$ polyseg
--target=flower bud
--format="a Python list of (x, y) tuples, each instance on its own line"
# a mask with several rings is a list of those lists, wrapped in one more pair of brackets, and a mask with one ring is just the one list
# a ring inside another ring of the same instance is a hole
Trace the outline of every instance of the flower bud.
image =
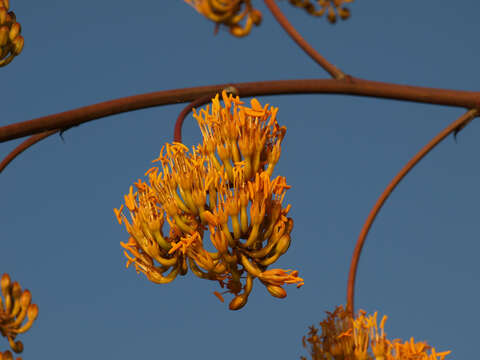
[(30, 304), (28, 308), (27, 315), (29, 319), (29, 321), (32, 321), (36, 319), (38, 315), (38, 306), (35, 304)]
[(270, 285), (270, 284), (266, 286), (267, 288), (267, 289), (272, 296), (279, 298), (285, 298), (287, 295), (286, 291), (281, 287), (276, 285)]
[(4, 273), (1, 278), (0, 281), (0, 286), (4, 295), (8, 292), (10, 288), (11, 282), (10, 278), (8, 274)]
[(6, 22), (11, 24), (15, 22), (16, 20), (16, 16), (14, 12), (13, 11), (9, 11), (11, 12), (8, 12)]
[(328, 16), (327, 14), (328, 21), (332, 24), (336, 23), (336, 16), (335, 12), (331, 6), (328, 10)]
[(18, 282), (15, 281), (12, 285), (12, 289), (11, 291), (13, 299), (15, 300), (19, 299), (22, 294), (22, 293), (21, 287)]
[(229, 309), (232, 310), (238, 310), (245, 306), (246, 302), (247, 304), (248, 297), (243, 294), (241, 295), (239, 295), (232, 299), (232, 300), (229, 305)]
[(30, 292), (29, 290), (25, 290), (21, 296), (20, 301), (20, 305), (21, 303), (22, 308), (26, 308), (30, 305), (32, 297)]
[[(8, 350), (6, 351), (5, 351), (2, 356), (0, 356), (0, 360), (13, 360), (13, 356), (11, 352)], [(2, 353), (0, 353), (0, 355), (1, 355), (2, 355)]]
[(19, 353), (23, 352), (24, 348), (23, 343), (21, 341), (17, 341), (15, 342), (12, 340), (10, 344), (11, 347), (14, 352), (18, 354)]
[(346, 8), (338, 8), (338, 13), (342, 20), (345, 20), (349, 18), (350, 16), (350, 10)]
[(9, 39), (12, 41), (17, 37), (21, 30), (21, 25), (18, 23), (13, 23), (10, 29), (9, 35)]
[(290, 245), (291, 239), (290, 235), (288, 234), (284, 234), (278, 241), (278, 242), (276, 246), (277, 251), (281, 254), (284, 254), (288, 249)]
[(8, 14), (7, 9), (3, 7), (0, 7), (0, 25), (4, 24), (6, 22)]
[(5, 25), (0, 27), (0, 46), (4, 46), (7, 44), (8, 40), (9, 29), (8, 26)]
[(260, 11), (256, 9), (253, 9), (250, 15), (252, 19), (255, 26), (259, 26), (261, 24), (262, 20), (262, 15)]
[(19, 55), (23, 48), (24, 44), (24, 40), (23, 36), (20, 35), (16, 37), (12, 42), (14, 46), (14, 51), (13, 51), (15, 55)]

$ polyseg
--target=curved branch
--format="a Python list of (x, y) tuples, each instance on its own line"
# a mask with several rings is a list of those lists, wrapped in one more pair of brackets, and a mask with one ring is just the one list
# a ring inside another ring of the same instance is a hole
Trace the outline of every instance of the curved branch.
[(183, 123), (186, 117), (192, 110), (192, 109), (203, 105), (210, 102), (212, 98), (217, 93), (213, 93), (208, 95), (203, 96), (189, 103), (182, 111), (179, 115), (176, 121), (174, 131), (174, 142), (182, 142), (182, 129)]
[[(23, 142), (5, 157), (0, 164), (0, 173), (19, 155), (27, 149), (35, 144), (40, 141), (58, 132), (60, 130), (51, 130), (41, 133), (32, 136)], [(184, 120), (188, 114), (192, 111), (193, 108), (201, 106), (211, 101), (211, 98), (217, 93), (212, 93), (212, 94), (201, 97), (193, 101), (186, 106), (179, 115), (175, 124), (174, 133), (174, 142), (182, 142), (182, 128)]]
[(38, 134), (34, 135), (30, 137), (19, 145), (13, 150), (4, 158), (0, 164), (0, 174), (8, 165), (12, 161), (19, 155), (27, 149), (35, 144), (40, 141), (59, 131), (57, 130), (51, 130)]
[(264, 95), (297, 94), (309, 94), (320, 93), (352, 95), (391, 99), (468, 108), (480, 108), (480, 92), (462, 91), (410, 86), (371, 81), (349, 77), (348, 80), (318, 79), (270, 81), (214, 85), (162, 91), (126, 97), (99, 103), (56, 114), (46, 116), (0, 127), (0, 142), (6, 141), (54, 129), (62, 130), (93, 120), (112, 115), (156, 106), (186, 102), (221, 90), (230, 86), (235, 87), (244, 97)]
[(355, 247), (352, 257), (347, 286), (347, 310), (353, 318), (354, 314), (354, 291), (357, 269), (362, 249), (369, 231), (377, 215), (387, 199), (399, 183), (420, 160), (424, 157), (437, 145), (451, 133), (455, 133), (462, 129), (466, 124), (480, 113), (476, 108), (467, 112), (449, 125), (437, 135), (414, 156), (400, 171), (392, 180), (383, 192), (370, 212), (363, 226)]
[(275, 18), (278, 22), (293, 40), (316, 62), (334, 78), (340, 80), (345, 78), (345, 74), (339, 69), (334, 65), (329, 62), (312, 47), (296, 30), (281, 11), (277, 5), (274, 0), (263, 0)]
[[(179, 115), (176, 121), (174, 131), (174, 142), (182, 142), (182, 127), (185, 119), (188, 114), (195, 108), (203, 105), (209, 102), (216, 96), (217, 92), (206, 95), (196, 99), (187, 105), (182, 111)], [(231, 86), (230, 87), (222, 89), (227, 91), (227, 93), (231, 93), (237, 96), (240, 96), (239, 90)]]

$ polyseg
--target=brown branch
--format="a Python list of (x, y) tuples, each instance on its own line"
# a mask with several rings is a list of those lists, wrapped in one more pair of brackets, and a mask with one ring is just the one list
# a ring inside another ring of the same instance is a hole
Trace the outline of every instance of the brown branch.
[(182, 142), (182, 129), (183, 123), (186, 117), (192, 110), (192, 109), (203, 105), (211, 101), (212, 97), (214, 97), (216, 93), (213, 93), (208, 95), (203, 96), (189, 103), (182, 111), (179, 115), (176, 121), (174, 131), (174, 142)]
[[(0, 173), (19, 155), (27, 149), (35, 144), (40, 141), (58, 132), (60, 130), (51, 130), (34, 135), (30, 137), (18, 146), (4, 158), (0, 164)], [(174, 142), (182, 142), (182, 128), (185, 117), (191, 112), (193, 108), (198, 107), (210, 102), (211, 98), (215, 96), (216, 93), (212, 93), (212, 94), (201, 97), (193, 101), (186, 106), (179, 115), (175, 124), (174, 133)]]
[(476, 108), (467, 112), (452, 123), (439, 133), (412, 158), (400, 171), (392, 180), (383, 192), (370, 212), (363, 226), (355, 247), (351, 261), (347, 287), (347, 310), (353, 318), (354, 314), (354, 292), (357, 269), (362, 249), (369, 231), (377, 215), (387, 199), (400, 182), (419, 161), (423, 158), (437, 145), (450, 134), (456, 132), (464, 127), (469, 122), (480, 113)]
[(275, 18), (278, 22), (292, 39), (316, 62), (324, 69), (334, 78), (340, 80), (345, 78), (345, 74), (339, 69), (328, 61), (311, 46), (296, 30), (291, 24), (279, 8), (275, 2), (275, 0), (263, 0)]
[(221, 90), (230, 86), (234, 87), (245, 97), (252, 96), (290, 94), (307, 94), (322, 93), (352, 95), (391, 99), (468, 108), (480, 108), (480, 92), (450, 90), (401, 85), (371, 81), (350, 77), (346, 80), (322, 79), (287, 80), (255, 82), (232, 84), (225, 84), (179, 89), (169, 90), (131, 96), (99, 103), (56, 114), (46, 116), (0, 127), (0, 142), (6, 141), (50, 130), (57, 129), (61, 130), (93, 120), (112, 115), (156, 106), (186, 102)]
[[(175, 125), (174, 132), (174, 142), (182, 142), (182, 127), (185, 119), (188, 114), (195, 108), (203, 105), (210, 102), (215, 96), (218, 92), (214, 92), (214, 93), (206, 95), (196, 99), (188, 104), (182, 111), (177, 118)], [(230, 87), (223, 89), (227, 91), (227, 93), (231, 93), (237, 96), (240, 96), (239, 90), (231, 86)]]
[(13, 150), (4, 158), (0, 164), (0, 173), (5, 169), (8, 164), (12, 161), (19, 155), (27, 149), (35, 144), (40, 141), (59, 131), (57, 130), (50, 130), (48, 131), (34, 135), (30, 137), (19, 145)]

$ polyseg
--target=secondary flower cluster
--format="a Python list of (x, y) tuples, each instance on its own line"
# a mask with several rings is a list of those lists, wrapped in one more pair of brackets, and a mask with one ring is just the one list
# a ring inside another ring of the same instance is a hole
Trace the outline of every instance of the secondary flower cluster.
[(23, 48), (24, 44), (24, 38), (20, 35), (21, 29), (20, 23), (16, 22), (16, 17), (13, 11), (9, 11), (9, 0), (0, 0), (0, 67), (5, 66), (11, 62), (15, 56), (19, 55)]
[[(133, 262), (137, 271), (144, 273), (153, 283), (169, 283), (179, 274), (186, 275), (188, 268), (200, 278), (218, 281), (225, 292), (235, 295), (229, 306), (231, 310), (237, 310), (245, 305), (252, 288), (254, 278), (258, 278), (273, 296), (282, 298), (287, 295), (281, 285), (295, 283), (299, 287), (304, 284), (297, 271), (267, 268), (286, 252), (290, 245), (293, 220), (287, 216), (291, 205), (283, 207), (282, 203), (288, 186), (284, 177), (271, 178), (281, 152), (281, 144), (287, 128), (278, 126), (276, 118), (278, 108), (263, 106), (254, 98), (249, 108), (241, 100), (224, 91), (222, 95), (224, 106), (220, 105), (219, 94), (212, 101), (212, 106), (194, 113), (203, 135), (203, 142), (190, 150), (181, 143), (166, 144), (155, 161), (161, 165), (147, 170), (148, 183), (138, 180), (125, 197), (125, 204), (131, 216), (131, 223), (120, 209), (114, 209), (119, 223), (124, 223), (130, 236), (129, 241), (121, 244), (128, 259), (127, 267)], [(207, 233), (212, 244), (215, 251), (207, 251)], [(163, 230), (165, 221), (169, 226), (168, 233)], [(223, 301), (222, 294), (214, 292)]]
[(262, 20), (262, 16), (260, 11), (252, 7), (250, 0), (186, 0), (184, 1), (191, 5), (200, 13), (217, 24), (217, 26), (222, 25), (226, 25), (229, 29), (231, 34), (237, 37), (242, 37), (248, 35), (254, 25), (259, 26)]
[[(194, 7), (202, 15), (216, 23), (216, 26), (225, 25), (229, 28), (231, 34), (237, 37), (242, 37), (248, 35), (254, 25), (261, 25), (262, 16), (261, 12), (253, 7), (250, 0), (183, 0), (187, 3)], [(290, 4), (297, 7), (302, 8), (311, 15), (321, 17), (326, 13), (328, 21), (333, 24), (337, 19), (337, 15), (343, 20), (349, 19), (350, 15), (349, 9), (345, 8), (343, 4), (353, 2), (353, 0), (315, 0), (316, 4), (315, 6), (311, 0), (289, 0)]]
[[(377, 313), (367, 316), (365, 311), (360, 311), (358, 316), (353, 320), (343, 308), (339, 305), (333, 313), (327, 311), (327, 319), (320, 323), (322, 330), (321, 335), (318, 334), (318, 329), (311, 325), (307, 338), (303, 337), (303, 346), (308, 349), (313, 360), (429, 360), (443, 360), (451, 351), (437, 353), (435, 349), (424, 342), (415, 342), (413, 337), (408, 341), (403, 342), (399, 339), (391, 340), (386, 339), (384, 328), (387, 316), (383, 316), (379, 328), (377, 324)], [(301, 360), (307, 360), (303, 356)]]
[(336, 22), (337, 18), (337, 14), (343, 20), (347, 20), (350, 16), (350, 11), (342, 5), (346, 3), (350, 3), (354, 0), (316, 0), (317, 5), (319, 8), (317, 9), (315, 5), (309, 0), (289, 0), (290, 4), (291, 4), (297, 7), (305, 9), (310, 15), (322, 17), (326, 12), (328, 21), (332, 24)]
[[(31, 294), (29, 290), (22, 290), (18, 282), (12, 283), (8, 274), (3, 274), (0, 280), (0, 286), (3, 298), (0, 297), (0, 334), (8, 339), (11, 349), (16, 353), (21, 353), (23, 350), (23, 345), (21, 341), (15, 341), (16, 336), (29, 330), (33, 324), (38, 314), (38, 306), (35, 304), (31, 304)], [(5, 359), (13, 359), (11, 352), (7, 350), (4, 353), (0, 352), (0, 360)], [(28, 320), (22, 324), (26, 318)]]

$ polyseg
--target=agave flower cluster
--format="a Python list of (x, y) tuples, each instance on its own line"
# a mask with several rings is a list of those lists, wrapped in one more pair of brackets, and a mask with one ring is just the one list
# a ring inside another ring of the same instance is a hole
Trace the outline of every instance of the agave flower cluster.
[(0, 0), (0, 67), (5, 66), (11, 62), (13, 58), (21, 53), (24, 43), (24, 38), (20, 35), (21, 29), (20, 23), (16, 22), (16, 17), (13, 11), (9, 11), (9, 0)]
[[(251, 99), (251, 107), (246, 107), (240, 99), (224, 91), (222, 95), (224, 106), (220, 103), (219, 94), (212, 101), (212, 106), (194, 113), (203, 135), (203, 142), (190, 150), (181, 143), (166, 144), (155, 161), (161, 165), (147, 170), (148, 183), (139, 180), (125, 197), (125, 205), (130, 214), (131, 223), (123, 212), (123, 207), (114, 210), (120, 223), (124, 223), (130, 236), (128, 243), (121, 243), (128, 259), (127, 266), (133, 263), (137, 271), (144, 273), (153, 283), (169, 283), (179, 274), (186, 275), (188, 268), (200, 278), (218, 281), (224, 290), (235, 295), (229, 306), (233, 311), (245, 305), (252, 288), (254, 278), (258, 278), (273, 296), (282, 298), (287, 295), (281, 285), (295, 283), (298, 287), (304, 284), (297, 271), (267, 268), (286, 252), (290, 245), (293, 220), (287, 217), (290, 207), (282, 204), (288, 186), (284, 177), (271, 178), (279, 157), (286, 128), (278, 125), (276, 118), (278, 108), (263, 106), (255, 99)], [(207, 242), (211, 242), (213, 251), (208, 251)], [(222, 293), (215, 293), (223, 302)], [(167, 223), (169, 230), (163, 228)]]
[[(38, 306), (31, 303), (32, 296), (29, 290), (22, 290), (18, 282), (12, 282), (8, 274), (3, 274), (0, 280), (0, 286), (3, 297), (0, 297), (0, 334), (8, 339), (11, 349), (16, 353), (21, 353), (23, 350), (23, 345), (21, 341), (15, 341), (16, 336), (29, 330), (33, 324), (38, 314)], [(4, 352), (0, 352), (0, 360), (5, 359), (13, 359), (11, 352), (8, 350)], [(24, 324), (25, 318), (27, 320)]]
[[(253, 7), (251, 0), (183, 0), (193, 7), (201, 14), (210, 20), (216, 23), (216, 26), (224, 25), (228, 27), (231, 34), (237, 37), (243, 37), (249, 34), (254, 25), (259, 26), (262, 20), (262, 16), (261, 12)], [(337, 21), (337, 15), (343, 20), (349, 19), (350, 15), (350, 10), (343, 5), (354, 1), (352, 0), (314, 0), (313, 4), (311, 0), (289, 0), (290, 4), (296, 7), (301, 8), (311, 15), (320, 17), (326, 14), (329, 22), (333, 24)]]
[(328, 21), (333, 24), (337, 21), (337, 15), (343, 20), (347, 20), (350, 16), (350, 12), (348, 8), (344, 7), (344, 4), (353, 2), (353, 0), (316, 0), (316, 5), (309, 0), (289, 0), (290, 4), (297, 7), (305, 9), (310, 15), (321, 17), (326, 13)]
[[(318, 329), (313, 326), (309, 329), (308, 337), (303, 336), (303, 346), (308, 349), (313, 360), (429, 360), (444, 360), (450, 351), (437, 353), (435, 349), (424, 342), (415, 342), (413, 337), (408, 341), (403, 342), (397, 339), (391, 341), (386, 338), (384, 326), (388, 316), (383, 316), (379, 327), (377, 323), (377, 312), (367, 316), (365, 311), (360, 311), (356, 318), (352, 319), (342, 306), (338, 306), (333, 313), (327, 311), (327, 319), (320, 323), (322, 331), (319, 336)], [(307, 360), (303, 356), (301, 360)]]
[(193, 7), (200, 13), (217, 24), (217, 26), (224, 25), (228, 27), (231, 34), (237, 37), (242, 37), (248, 35), (254, 25), (256, 26), (260, 25), (262, 18), (261, 12), (253, 7), (251, 4), (251, 0), (184, 0)]

